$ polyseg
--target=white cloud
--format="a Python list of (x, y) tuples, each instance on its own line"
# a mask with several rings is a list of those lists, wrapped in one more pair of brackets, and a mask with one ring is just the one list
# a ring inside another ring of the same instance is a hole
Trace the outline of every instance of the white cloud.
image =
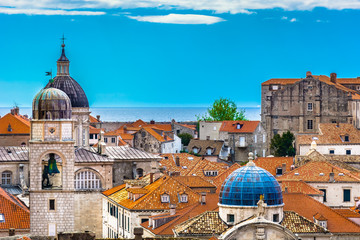
[(213, 24), (218, 22), (225, 21), (225, 20), (219, 17), (209, 16), (205, 15), (187, 14), (169, 14), (167, 15), (143, 16), (128, 16), (129, 18), (144, 22), (164, 23), (179, 24)]
[(0, 14), (7, 14), (11, 15), (16, 14), (37, 15), (104, 15), (105, 13), (106, 12), (92, 11), (74, 11), (62, 10), (42, 9), (28, 9), (10, 8), (0, 7)]
[(28, 9), (57, 9), (55, 10), (47, 10), (50, 11), (71, 10), (104, 8), (106, 9), (123, 8), (121, 9), (142, 8), (177, 9), (202, 10), (209, 10), (218, 13), (227, 13), (238, 14), (236, 13), (250, 14), (259, 9), (266, 9), (281, 8), (287, 10), (311, 10), (316, 7), (323, 7), (329, 9), (335, 9), (339, 10), (346, 9), (360, 9), (360, 0), (273, 0), (268, 0), (264, 1), (254, 0), (0, 0), (0, 7), (11, 7), (24, 11)]
[(287, 18), (289, 17), (284, 16), (280, 19), (285, 20), (289, 19)]
[(289, 21), (292, 22), (296, 22), (298, 20), (295, 18), (293, 18)]

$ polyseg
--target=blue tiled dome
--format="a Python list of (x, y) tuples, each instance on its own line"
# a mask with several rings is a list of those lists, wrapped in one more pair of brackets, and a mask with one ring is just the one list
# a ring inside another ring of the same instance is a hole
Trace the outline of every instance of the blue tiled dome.
[(266, 170), (261, 168), (254, 165), (250, 165), (239, 168), (229, 175), (222, 185), (220, 193), (220, 198), (219, 200), (220, 204), (242, 206), (257, 206), (257, 202), (260, 200), (260, 195), (264, 195), (264, 202), (269, 206), (279, 205), (283, 204), (283, 200), (281, 188), (279, 184), (275, 178)]

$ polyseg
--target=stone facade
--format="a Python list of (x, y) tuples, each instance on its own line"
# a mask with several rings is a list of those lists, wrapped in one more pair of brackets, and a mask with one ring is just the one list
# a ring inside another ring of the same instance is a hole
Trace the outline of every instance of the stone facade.
[(179, 123), (178, 123), (174, 120), (172, 120), (171, 125), (173, 132), (177, 135), (184, 133), (187, 133), (193, 136), (193, 138), (197, 138), (197, 132), (196, 130), (185, 126)]
[(200, 121), (199, 124), (199, 139), (202, 140), (220, 140), (219, 130), (220, 130), (222, 123), (221, 121)]
[(89, 118), (90, 114), (89, 108), (83, 107), (85, 108), (79, 108), (81, 107), (75, 108), (72, 108), (72, 119), (74, 120), (75, 134), (75, 146), (88, 147), (89, 147), (89, 135), (90, 137), (89, 130), (90, 122)]
[(28, 143), (30, 138), (30, 134), (0, 134), (0, 146), (28, 146)]
[(267, 142), (269, 143), (273, 136), (278, 133), (280, 134), (289, 130), (293, 133), (317, 133), (317, 124), (334, 122), (341, 123), (352, 123), (353, 119), (351, 108), (353, 99), (351, 90), (347, 89), (336, 83), (336, 76), (331, 80), (322, 80), (323, 76), (313, 76), (308, 72), (306, 78), (298, 80), (291, 84), (284, 83), (287, 79), (275, 81), (270, 80), (262, 84), (261, 97), (261, 121), (266, 130), (267, 136)]

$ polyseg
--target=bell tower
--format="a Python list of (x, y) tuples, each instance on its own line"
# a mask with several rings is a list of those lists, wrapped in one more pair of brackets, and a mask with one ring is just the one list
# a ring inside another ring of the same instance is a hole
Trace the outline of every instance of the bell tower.
[(29, 142), (30, 193), (30, 231), (32, 235), (47, 236), (56, 236), (58, 232), (67, 232), (74, 231), (74, 168), (75, 154), (74, 147), (75, 143), (73, 134), (74, 122), (72, 118), (71, 101), (65, 92), (55, 88), (44, 88), (35, 97), (33, 101), (33, 118), (31, 121), (31, 138)]

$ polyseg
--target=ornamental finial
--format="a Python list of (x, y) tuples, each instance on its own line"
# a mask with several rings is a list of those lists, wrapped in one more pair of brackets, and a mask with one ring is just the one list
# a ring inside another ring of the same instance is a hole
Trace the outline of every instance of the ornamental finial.
[(252, 152), (249, 152), (248, 156), (249, 155), (248, 159), (250, 161), (245, 165), (248, 166), (255, 166), (255, 163), (253, 161), (254, 157), (253, 159), (253, 153)]

